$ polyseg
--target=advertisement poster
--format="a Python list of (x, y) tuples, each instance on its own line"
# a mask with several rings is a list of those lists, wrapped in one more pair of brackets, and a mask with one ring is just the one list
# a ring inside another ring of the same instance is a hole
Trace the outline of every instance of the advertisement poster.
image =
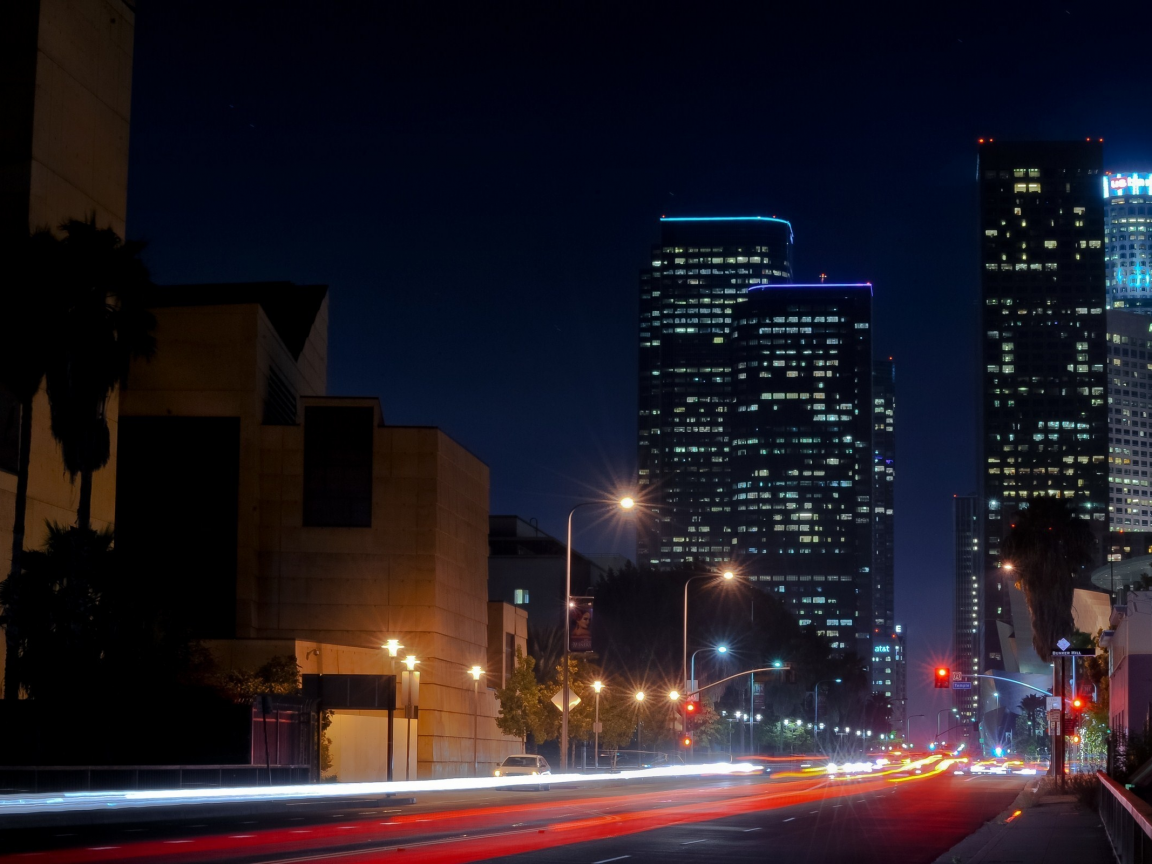
[(573, 597), (570, 602), (569, 611), (569, 653), (584, 653), (592, 651), (592, 597)]

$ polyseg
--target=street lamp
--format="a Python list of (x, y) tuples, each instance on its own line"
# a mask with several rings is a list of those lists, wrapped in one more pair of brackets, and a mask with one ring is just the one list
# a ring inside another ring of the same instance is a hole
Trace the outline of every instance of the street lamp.
[(637, 691), (634, 695), (637, 705), (637, 755), (638, 763), (637, 768), (641, 767), (641, 732), (642, 722), (640, 716), (640, 707), (645, 699), (645, 693), (642, 691)]
[(603, 688), (603, 683), (597, 679), (592, 685), (595, 693), (595, 710), (594, 733), (594, 767), (598, 770), (598, 742), (601, 726), (599, 719), (599, 708), (600, 694)]
[[(712, 573), (689, 577), (684, 584), (683, 611), (682, 673), (685, 684), (685, 692), (690, 695), (695, 690), (688, 678), (688, 654), (687, 647), (688, 625), (688, 589), (691, 582), (701, 579), (712, 579), (716, 581), (730, 582), (734, 580), (735, 574), (731, 569), (727, 569), (718, 575)], [(682, 728), (687, 734), (687, 713), (686, 704), (682, 712)]]
[(816, 682), (813, 693), (814, 697), (814, 736), (817, 736), (819, 727), (818, 718), (818, 712), (819, 686), (823, 683), (843, 683), (841, 678), (825, 679)]
[[(727, 645), (720, 645), (712, 649), (707, 647), (696, 649), (692, 654), (690, 660), (690, 668), (689, 681), (695, 681), (696, 679), (694, 668), (695, 656), (702, 651), (712, 650), (721, 655), (725, 655), (728, 651)], [(687, 694), (691, 696), (691, 691)]]
[(482, 667), (478, 665), (473, 665), (469, 671), (474, 680), (474, 748), (474, 776), (479, 776), (478, 771), (478, 721), (479, 709), (478, 686), (480, 678), (484, 671)]
[[(566, 574), (566, 582), (564, 598), (564, 642), (562, 695), (563, 693), (561, 740), (561, 766), (564, 771), (568, 768), (568, 736), (570, 705), (569, 658), (571, 610), (572, 530), (574, 512), (581, 507), (597, 505), (603, 506), (606, 502), (598, 501), (596, 502), (581, 502), (572, 507), (569, 513), (567, 523)], [(636, 503), (633, 498), (625, 496), (614, 503), (626, 512), (632, 510)]]
[(941, 733), (940, 726), (940, 716), (944, 713), (951, 711), (954, 713), (958, 713), (958, 709), (954, 708), (947, 708), (941, 709), (937, 713), (938, 732), (936, 737), (939, 738)]

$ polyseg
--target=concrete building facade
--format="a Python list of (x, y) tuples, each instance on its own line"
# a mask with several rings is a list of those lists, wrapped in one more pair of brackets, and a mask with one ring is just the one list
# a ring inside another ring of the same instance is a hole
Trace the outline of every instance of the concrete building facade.
[[(134, 364), (122, 397), (118, 530), (124, 550), (170, 562), (164, 575), (191, 586), (186, 610), (193, 635), (218, 640), (300, 640), (379, 651), (389, 638), (418, 658), (421, 675), (417, 750), (420, 777), (470, 775), (476, 763), (486, 769), (520, 746), (495, 730), (495, 694), (486, 685), (477, 694), (468, 670), (473, 664), (488, 668), (492, 629), (487, 587), (488, 529), (488, 467), (435, 427), (387, 427), (377, 399), (326, 397), (327, 294), (323, 286), (268, 284), (160, 288), (155, 305), (158, 351), (151, 361)], [(178, 454), (189, 470), (159, 474), (154, 467)], [(525, 628), (513, 615), (511, 640), (523, 639)], [(203, 526), (194, 543), (187, 543), (187, 525)]]

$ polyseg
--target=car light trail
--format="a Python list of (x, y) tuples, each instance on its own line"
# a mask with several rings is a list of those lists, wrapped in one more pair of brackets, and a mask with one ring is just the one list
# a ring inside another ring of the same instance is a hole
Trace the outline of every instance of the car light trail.
[(623, 771), (617, 774), (595, 775), (574, 774), (483, 778), (454, 778), (434, 780), (354, 783), (333, 785), (309, 784), (274, 787), (250, 787), (145, 791), (134, 790), (56, 794), (0, 796), (0, 825), (3, 818), (34, 813), (56, 813), (185, 805), (290, 801), (304, 799), (314, 801), (371, 796), (505, 788), (519, 786), (539, 786), (542, 780), (551, 786), (587, 782), (625, 783), (632, 780), (722, 776), (727, 775), (745, 776), (765, 771), (760, 765), (748, 764), (715, 763), (703, 765), (666, 767)]
[[(642, 832), (674, 824), (693, 823), (763, 810), (860, 794), (861, 784), (834, 788), (823, 778), (811, 778), (814, 784), (797, 784), (803, 788), (759, 787), (764, 790), (747, 795), (748, 787), (725, 786), (642, 792), (573, 801), (547, 801), (403, 815), (384, 823), (371, 818), (351, 823), (313, 825), (306, 833), (278, 828), (246, 832), (249, 836), (226, 834), (196, 836), (176, 848), (164, 840), (143, 840), (109, 850), (90, 847), (57, 850), (51, 853), (52, 864), (96, 864), (114, 861), (204, 860), (232, 855), (249, 859), (258, 854), (264, 862), (311, 851), (319, 856), (338, 855), (345, 861), (376, 861), (381, 852), (420, 847), (420, 864), (473, 861)], [(573, 819), (559, 820), (553, 815), (558, 807), (579, 808)], [(0, 855), (0, 864), (29, 860), (25, 855)], [(428, 833), (459, 833), (456, 837), (427, 838)], [(879, 789), (874, 777), (864, 777), (860, 783)], [(604, 812), (613, 802), (629, 809)], [(523, 824), (533, 814), (546, 820)], [(657, 806), (672, 797), (671, 806)], [(360, 849), (339, 849), (352, 844)]]

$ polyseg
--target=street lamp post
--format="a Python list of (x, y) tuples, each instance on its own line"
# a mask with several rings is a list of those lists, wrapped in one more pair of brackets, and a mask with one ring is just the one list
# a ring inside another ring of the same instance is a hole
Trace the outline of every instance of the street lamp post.
[[(566, 577), (564, 600), (564, 650), (563, 654), (562, 687), (563, 701), (562, 710), (561, 747), (561, 768), (566, 771), (568, 767), (568, 736), (570, 705), (569, 658), (570, 638), (571, 598), (572, 542), (572, 532), (573, 516), (576, 510), (584, 506), (601, 505), (605, 502), (581, 502), (572, 507), (569, 513), (567, 522)], [(631, 510), (635, 505), (635, 501), (630, 497), (624, 497), (615, 503), (624, 510)]]
[(905, 741), (911, 741), (910, 728), (910, 723), (911, 719), (926, 717), (924, 714), (914, 714), (916, 715), (911, 715), (905, 718), (906, 728)]
[(818, 739), (818, 732), (819, 728), (818, 713), (819, 686), (823, 683), (843, 683), (841, 678), (825, 679), (816, 682), (813, 693), (814, 697), (814, 714), (813, 735)]
[(644, 691), (637, 691), (634, 696), (637, 703), (637, 755), (638, 763), (637, 768), (641, 767), (641, 736), (642, 720), (640, 716), (640, 709), (645, 697)]
[[(688, 624), (688, 588), (691, 582), (701, 579), (716, 579), (715, 574), (705, 574), (689, 577), (684, 584), (683, 611), (682, 676), (684, 683), (684, 691), (686, 695), (692, 694), (693, 690), (689, 683), (688, 674), (688, 655), (687, 646)], [(687, 733), (687, 698), (682, 709), (682, 728), (685, 734)], [(725, 581), (733, 581), (735, 574), (730, 570), (725, 570), (719, 578)]]
[(481, 676), (483, 672), (483, 668), (478, 665), (473, 665), (469, 671), (474, 680), (474, 729), (473, 744), (474, 766), (474, 776), (479, 776), (478, 769), (478, 724), (479, 708), (478, 685)]
[(938, 727), (937, 738), (939, 738), (941, 733), (940, 726), (940, 718), (942, 714), (951, 711), (954, 713), (958, 713), (958, 710), (955, 708), (944, 708), (937, 712), (937, 721)]
[(594, 766), (598, 771), (598, 754), (599, 750), (598, 743), (601, 726), (599, 718), (599, 708), (600, 694), (604, 684), (600, 680), (595, 680), (592, 685), (595, 693), (595, 707), (594, 736)]
[[(686, 688), (684, 711), (684, 726), (683, 731), (685, 735), (689, 737), (689, 755), (690, 761), (694, 756), (694, 752), (695, 736), (689, 736), (687, 725), (687, 713), (689, 709), (689, 703), (691, 696), (690, 688)], [(710, 649), (705, 648), (695, 649), (691, 656), (689, 682), (690, 684), (696, 681), (695, 670), (694, 672), (695, 656), (702, 651)], [(726, 645), (719, 645), (714, 650), (719, 654), (723, 655), (727, 653), (728, 649)]]

